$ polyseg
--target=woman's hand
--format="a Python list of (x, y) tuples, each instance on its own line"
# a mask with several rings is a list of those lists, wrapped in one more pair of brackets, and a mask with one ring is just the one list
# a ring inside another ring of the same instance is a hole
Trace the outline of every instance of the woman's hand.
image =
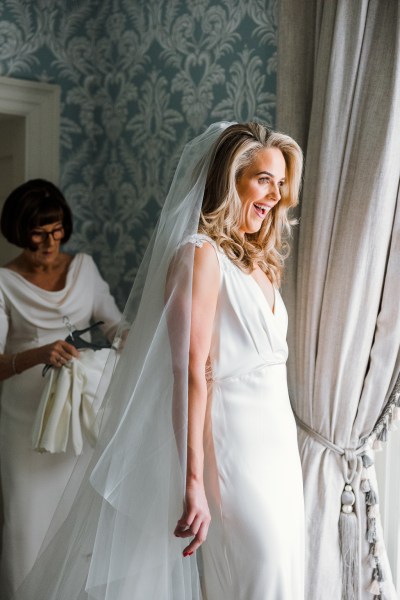
[(178, 521), (174, 533), (175, 536), (185, 538), (195, 536), (190, 543), (183, 551), (183, 556), (189, 556), (199, 548), (206, 539), (211, 518), (203, 484), (197, 483), (187, 485), (185, 503), (185, 508), (181, 517)]
[(64, 340), (58, 340), (49, 344), (40, 347), (27, 350), (11, 355), (0, 354), (0, 382), (12, 376), (18, 375), (30, 368), (40, 364), (49, 364), (55, 367), (61, 367), (74, 357), (79, 358), (79, 352), (75, 347)]
[(79, 358), (79, 352), (75, 347), (64, 340), (59, 340), (38, 348), (37, 351), (39, 354), (39, 363), (49, 364), (55, 367), (60, 367), (62, 366), (74, 357)]

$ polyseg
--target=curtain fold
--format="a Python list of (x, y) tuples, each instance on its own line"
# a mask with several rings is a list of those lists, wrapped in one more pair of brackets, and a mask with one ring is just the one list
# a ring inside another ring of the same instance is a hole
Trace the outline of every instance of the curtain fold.
[[(290, 317), (289, 340), (289, 379), (293, 409), (305, 427), (299, 427), (299, 441), (305, 481), (306, 522), (308, 527), (307, 557), (308, 563), (306, 598), (313, 600), (396, 598), (386, 554), (379, 541), (382, 537), (374, 490), (376, 484), (373, 466), (368, 467), (370, 450), (363, 448), (391, 394), (400, 369), (400, 218), (399, 211), (400, 153), (400, 8), (397, 1), (365, 1), (281, 0), (278, 45), (278, 127), (297, 138), (306, 153), (303, 196), (299, 213), (300, 221), (285, 282), (284, 293)], [(357, 539), (359, 575), (351, 568), (354, 586), (349, 589), (342, 581), (347, 559), (343, 560), (339, 524), (345, 484), (351, 484), (355, 497), (354, 512), (357, 525), (352, 534)], [(388, 413), (386, 430), (395, 414)], [(323, 437), (319, 440), (307, 428)]]

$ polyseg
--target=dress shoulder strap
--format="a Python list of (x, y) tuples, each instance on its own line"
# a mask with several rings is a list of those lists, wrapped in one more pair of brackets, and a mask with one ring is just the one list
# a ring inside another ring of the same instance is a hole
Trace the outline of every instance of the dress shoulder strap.
[(221, 269), (222, 267), (222, 261), (223, 253), (216, 243), (212, 238), (205, 234), (201, 233), (197, 233), (189, 236), (183, 240), (182, 245), (189, 243), (193, 244), (198, 247), (202, 247), (206, 241), (213, 246)]
[(191, 243), (197, 246), (198, 247), (202, 247), (204, 244), (204, 242), (208, 242), (218, 251), (218, 247), (216, 243), (212, 238), (205, 234), (200, 233), (196, 233), (189, 236), (185, 239), (183, 243)]

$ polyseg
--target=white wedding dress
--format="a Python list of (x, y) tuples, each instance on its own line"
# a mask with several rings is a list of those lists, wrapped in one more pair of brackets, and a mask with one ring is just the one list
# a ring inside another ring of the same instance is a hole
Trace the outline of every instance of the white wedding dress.
[[(1, 480), (3, 499), (2, 550), (1, 558), (0, 595), (1, 600), (8, 600), (33, 565), (62, 494), (74, 467), (76, 458), (71, 448), (64, 454), (40, 454), (32, 450), (32, 428), (42, 392), (46, 382), (42, 375), (43, 365), (38, 365), (6, 380), (2, 383), (0, 434)], [(38, 347), (66, 337), (68, 333), (62, 318), (66, 315), (78, 329), (88, 326), (91, 319), (105, 321), (104, 332), (111, 340), (121, 316), (109, 291), (108, 285), (101, 277), (91, 257), (81, 253), (76, 255), (70, 264), (64, 289), (52, 292), (41, 289), (10, 269), (0, 267), (0, 352), (11, 354)]]
[[(296, 427), (288, 395), (286, 369), (288, 350), (286, 341), (287, 313), (279, 291), (275, 288), (275, 304), (273, 313), (257, 281), (242, 271), (214, 246), (220, 263), (221, 284), (211, 344), (209, 369), (207, 374), (209, 395), (205, 453), (206, 490), (212, 516), (208, 537), (202, 548), (203, 578), (203, 593), (206, 600), (301, 600), (303, 596), (304, 566), (304, 518), (302, 476), (297, 444)], [(209, 240), (206, 236), (196, 235), (190, 240), (199, 246)]]

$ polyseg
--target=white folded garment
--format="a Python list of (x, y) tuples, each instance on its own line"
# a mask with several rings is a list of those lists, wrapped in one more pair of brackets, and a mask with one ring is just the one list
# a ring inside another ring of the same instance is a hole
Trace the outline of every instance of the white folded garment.
[(62, 367), (50, 369), (47, 383), (43, 391), (33, 427), (32, 436), (33, 449), (39, 452), (57, 453), (66, 451), (69, 437), (75, 454), (79, 455), (82, 451), (84, 434), (92, 445), (97, 441), (99, 424), (96, 415), (104, 396), (104, 385), (101, 392), (98, 385), (111, 349), (96, 350), (86, 349), (80, 351), (79, 359), (74, 358)]

